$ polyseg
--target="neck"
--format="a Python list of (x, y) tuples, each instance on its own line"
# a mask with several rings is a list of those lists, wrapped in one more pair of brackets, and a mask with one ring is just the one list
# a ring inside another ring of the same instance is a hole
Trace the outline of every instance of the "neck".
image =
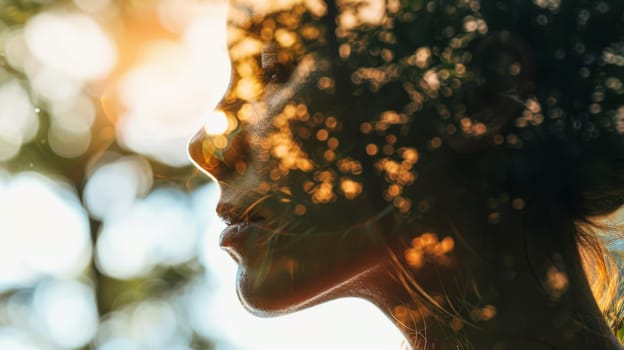
[[(416, 270), (406, 268), (401, 258), (406, 245), (399, 244), (392, 249), (401, 267), (396, 265), (381, 267), (374, 279), (379, 292), (373, 290), (366, 296), (398, 324), (414, 349), (503, 349), (507, 350), (534, 349), (564, 349), (568, 350), (603, 349), (622, 349), (599, 311), (590, 289), (574, 239), (574, 224), (557, 209), (536, 208), (509, 215), (497, 226), (466, 221), (461, 223), (464, 242), (456, 251), (454, 267), (429, 266)], [(427, 290), (427, 297), (417, 289)], [(436, 310), (436, 303), (442, 310)]]

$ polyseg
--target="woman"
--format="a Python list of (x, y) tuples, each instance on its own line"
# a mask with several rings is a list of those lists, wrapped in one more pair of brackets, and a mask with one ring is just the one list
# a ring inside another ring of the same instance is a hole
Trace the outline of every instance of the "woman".
[(196, 165), (219, 182), (222, 192), (217, 213), (229, 224), (219, 242), (239, 264), (238, 295), (248, 310), (262, 316), (288, 313), (335, 298), (357, 295), (374, 303), (395, 322), (415, 349), (621, 349), (614, 332), (621, 326), (618, 269), (604, 248), (605, 227), (598, 218), (614, 213), (624, 202), (624, 142), (615, 121), (623, 101), (624, 29), (622, 1), (567, 0), (497, 1), (457, 0), (355, 1), (323, 2), (319, 0), (268, 2), (237, 0), (230, 4), (228, 39), (234, 77), (219, 109), (227, 127), (217, 133), (207, 126), (190, 143), (189, 152)]

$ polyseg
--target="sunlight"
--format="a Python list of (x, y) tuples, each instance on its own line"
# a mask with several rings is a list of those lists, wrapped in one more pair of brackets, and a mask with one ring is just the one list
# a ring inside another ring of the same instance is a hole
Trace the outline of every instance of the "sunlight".
[(228, 119), (225, 113), (221, 111), (214, 111), (207, 116), (205, 121), (204, 128), (205, 132), (209, 135), (220, 135), (225, 133), (228, 129)]
[(116, 49), (112, 42), (95, 21), (87, 16), (78, 13), (60, 12), (47, 12), (39, 15), (30, 20), (25, 28), (26, 44), (35, 57), (45, 65), (67, 74), (76, 79), (85, 81), (103, 77), (110, 72), (116, 61)]
[(91, 255), (89, 228), (86, 213), (79, 203), (77, 197), (67, 185), (55, 182), (35, 173), (22, 173), (4, 183), (0, 183), (0, 291), (9, 288), (29, 283), (42, 274), (67, 277), (74, 276), (82, 272), (89, 262)]
[[(116, 126), (118, 139), (122, 145), (131, 150), (148, 156), (169, 165), (178, 167), (188, 165), (189, 161), (186, 155), (186, 147), (189, 136), (201, 127), (207, 111), (214, 109), (229, 81), (230, 77), (228, 59), (225, 47), (224, 5), (206, 3), (202, 5), (190, 4), (204, 10), (193, 13), (180, 10), (166, 15), (166, 20), (182, 32), (179, 41), (156, 39), (150, 40), (137, 50), (141, 58), (139, 62), (121, 76), (119, 87), (120, 100), (125, 110), (120, 116)], [(185, 18), (183, 26), (176, 15)], [(166, 9), (168, 3), (163, 3)]]

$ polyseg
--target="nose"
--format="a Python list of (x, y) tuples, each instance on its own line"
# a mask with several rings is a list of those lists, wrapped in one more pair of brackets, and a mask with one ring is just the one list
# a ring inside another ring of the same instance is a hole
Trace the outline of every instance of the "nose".
[(246, 139), (246, 133), (242, 131), (237, 122), (228, 118), (227, 126), (220, 130), (216, 131), (208, 124), (192, 137), (188, 145), (188, 154), (195, 166), (217, 181), (224, 182), (229, 182), (241, 175), (247, 170), (249, 158), (249, 148)]

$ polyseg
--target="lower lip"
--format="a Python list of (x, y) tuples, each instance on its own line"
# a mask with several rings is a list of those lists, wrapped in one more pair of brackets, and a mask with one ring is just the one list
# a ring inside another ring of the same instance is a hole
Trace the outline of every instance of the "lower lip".
[(226, 248), (232, 248), (236, 246), (240, 247), (242, 243), (243, 244), (246, 237), (246, 233), (250, 226), (248, 223), (241, 223), (228, 226), (221, 232), (220, 239), (219, 243), (221, 247)]

